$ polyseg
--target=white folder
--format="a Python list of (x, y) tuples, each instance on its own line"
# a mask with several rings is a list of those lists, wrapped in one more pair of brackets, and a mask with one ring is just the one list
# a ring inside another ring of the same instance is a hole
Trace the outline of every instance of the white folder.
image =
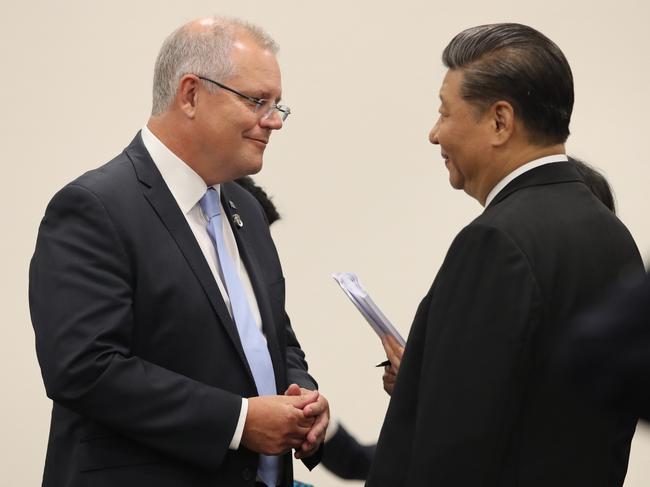
[(403, 338), (384, 314), (377, 306), (367, 292), (363, 287), (355, 273), (345, 272), (343, 273), (334, 273), (332, 276), (338, 283), (342, 289), (380, 338), (386, 335), (390, 335), (394, 337), (399, 344), (404, 348), (406, 342)]

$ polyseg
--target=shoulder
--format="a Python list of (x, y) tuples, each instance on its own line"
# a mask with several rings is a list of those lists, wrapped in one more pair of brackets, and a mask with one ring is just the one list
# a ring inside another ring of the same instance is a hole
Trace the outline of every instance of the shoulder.
[(482, 219), (477, 219), (465, 227), (454, 239), (449, 249), (439, 273), (440, 280), (450, 279), (456, 283), (467, 281), (473, 282), (472, 286), (477, 285), (487, 279), (492, 281), (491, 287), (504, 280), (515, 279), (521, 282), (525, 281), (535, 285), (536, 280), (533, 265), (528, 254), (506, 228), (487, 222)]
[(121, 192), (127, 191), (131, 187), (138, 181), (131, 161), (124, 151), (110, 161), (94, 169), (88, 171), (69, 183), (68, 186), (73, 186), (82, 187), (94, 193), (99, 194)]
[(88, 171), (68, 183), (55, 193), (51, 200), (50, 204), (67, 200), (68, 198), (96, 200), (108, 205), (113, 201), (131, 201), (133, 196), (140, 193), (137, 179), (131, 162), (127, 155), (123, 152), (108, 162), (94, 169)]
[(478, 252), (483, 253), (487, 251), (491, 251), (497, 248), (506, 248), (519, 253), (520, 249), (510, 233), (508, 227), (488, 218), (483, 218), (479, 217), (462, 229), (453, 241), (450, 250), (463, 251), (475, 253)]

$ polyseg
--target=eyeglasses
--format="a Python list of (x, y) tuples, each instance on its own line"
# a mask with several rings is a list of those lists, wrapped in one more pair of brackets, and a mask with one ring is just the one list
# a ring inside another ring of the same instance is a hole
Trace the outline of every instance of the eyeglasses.
[(212, 83), (247, 100), (253, 104), (253, 112), (261, 114), (261, 119), (267, 119), (276, 111), (277, 111), (282, 121), (285, 121), (291, 112), (290, 108), (286, 106), (277, 104), (271, 100), (257, 98), (246, 95), (238, 91), (223, 84), (203, 76), (196, 76), (200, 79)]

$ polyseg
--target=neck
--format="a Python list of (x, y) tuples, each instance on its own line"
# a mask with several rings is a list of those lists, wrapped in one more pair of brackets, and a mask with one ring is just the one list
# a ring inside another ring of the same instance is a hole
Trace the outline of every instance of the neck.
[(525, 145), (515, 150), (511, 150), (506, 153), (498, 154), (484, 172), (476, 187), (476, 191), (471, 194), (482, 206), (485, 206), (486, 199), (492, 189), (509, 174), (527, 163), (547, 156), (566, 153), (564, 144), (556, 144), (556, 145), (540, 147), (536, 146)]
[(211, 177), (208, 170), (209, 164), (203, 160), (197, 150), (198, 144), (192, 139), (191, 130), (187, 129), (185, 124), (171, 113), (168, 112), (159, 116), (153, 116), (148, 120), (147, 125), (148, 129), (171, 151), (203, 179), (208, 187), (223, 181)]
[(164, 145), (189, 166), (194, 169), (192, 162), (194, 158), (191, 152), (192, 144), (188, 143), (189, 141), (182, 128), (182, 123), (174, 123), (174, 121), (169, 119), (168, 113), (163, 115), (150, 117), (147, 123), (147, 127)]

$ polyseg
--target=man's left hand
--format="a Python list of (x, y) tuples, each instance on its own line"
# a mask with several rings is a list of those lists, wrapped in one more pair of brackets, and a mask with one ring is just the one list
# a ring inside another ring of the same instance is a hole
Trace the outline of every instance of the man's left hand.
[[(318, 399), (306, 405), (303, 409), (304, 416), (314, 418), (314, 423), (311, 428), (301, 446), (295, 453), (295, 458), (299, 459), (311, 456), (316, 452), (324, 440), (327, 427), (329, 423), (329, 405), (327, 400), (323, 395), (319, 393)], [(295, 384), (291, 384), (284, 395), (297, 396), (307, 394), (312, 392)]]

